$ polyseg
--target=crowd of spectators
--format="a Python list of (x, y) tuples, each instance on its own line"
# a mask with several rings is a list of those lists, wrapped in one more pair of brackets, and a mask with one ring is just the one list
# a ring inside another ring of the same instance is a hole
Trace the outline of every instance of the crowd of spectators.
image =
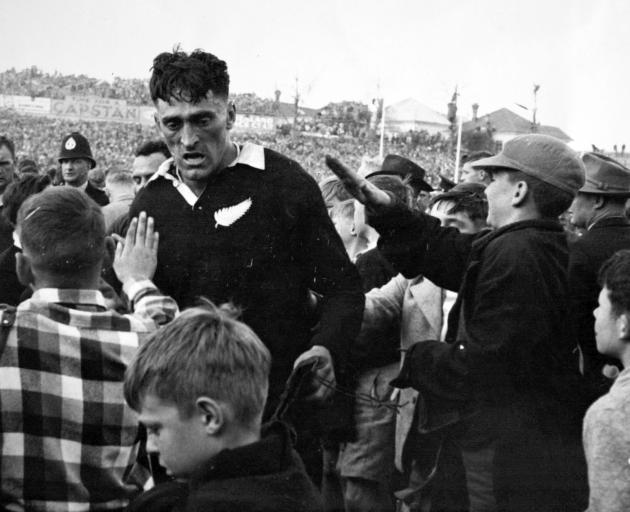
[[(34, 159), (42, 170), (56, 166), (60, 134), (78, 131), (90, 139), (97, 164), (101, 167), (108, 168), (115, 166), (130, 167), (136, 147), (143, 141), (156, 137), (155, 128), (150, 126), (104, 122), (80, 121), (23, 115), (11, 110), (1, 110), (0, 115), (0, 132), (15, 141), (18, 159)], [(239, 142), (257, 142), (273, 149), (297, 161), (318, 180), (329, 174), (323, 157), (328, 154), (340, 158), (355, 168), (359, 168), (363, 156), (376, 157), (379, 153), (379, 139), (374, 137), (356, 138), (348, 136), (319, 137), (308, 133), (293, 132), (289, 134), (240, 132), (233, 136)], [(452, 174), (453, 160), (448, 151), (448, 145), (443, 138), (421, 135), (385, 138), (384, 154), (392, 153), (404, 155), (413, 160), (427, 170), (429, 182), (437, 183), (440, 173)]]

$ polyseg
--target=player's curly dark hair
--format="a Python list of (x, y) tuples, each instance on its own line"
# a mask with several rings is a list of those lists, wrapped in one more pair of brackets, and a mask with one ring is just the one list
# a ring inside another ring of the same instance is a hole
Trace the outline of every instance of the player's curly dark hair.
[(152, 101), (156, 102), (158, 98), (168, 102), (171, 98), (181, 101), (196, 103), (203, 99), (210, 89), (215, 95), (227, 98), (229, 93), (229, 78), (226, 62), (209, 53), (196, 49), (190, 55), (183, 51), (177, 45), (172, 53), (166, 52), (160, 54), (153, 60), (152, 73), (149, 84)]

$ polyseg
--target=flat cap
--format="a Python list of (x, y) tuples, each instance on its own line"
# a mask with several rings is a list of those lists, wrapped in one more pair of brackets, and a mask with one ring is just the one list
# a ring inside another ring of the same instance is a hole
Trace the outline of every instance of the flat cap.
[(585, 183), (585, 172), (584, 165), (576, 152), (559, 139), (544, 134), (528, 134), (515, 137), (505, 143), (501, 152), (494, 156), (475, 161), (470, 164), (473, 168), (487, 169), (500, 168), (520, 171), (568, 193), (575, 195)]

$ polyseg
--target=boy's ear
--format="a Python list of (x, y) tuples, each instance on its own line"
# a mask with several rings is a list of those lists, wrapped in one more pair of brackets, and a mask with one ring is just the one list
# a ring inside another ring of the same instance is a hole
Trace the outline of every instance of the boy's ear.
[(31, 264), (27, 256), (22, 253), (24, 252), (17, 252), (15, 256), (16, 260), (16, 271), (18, 279), (23, 286), (30, 287), (34, 282), (34, 276), (32, 270)]
[(593, 205), (594, 209), (601, 209), (605, 206), (606, 202), (605, 198), (603, 196), (599, 195), (594, 195), (593, 200)]
[(208, 397), (203, 396), (198, 398), (196, 401), (197, 410), (201, 417), (207, 434), (210, 435), (216, 435), (223, 429), (226, 418), (220, 403)]
[(518, 181), (515, 185), (514, 191), (512, 199), (512, 206), (519, 207), (524, 205), (527, 200), (529, 190), (527, 182), (523, 181)]
[(620, 314), (617, 320), (618, 332), (619, 339), (630, 340), (630, 313), (625, 312)]
[(115, 256), (116, 247), (116, 243), (111, 236), (105, 236), (105, 248), (103, 261), (102, 266), (103, 271), (112, 267)]
[(234, 102), (232, 101), (228, 101), (227, 115), (226, 126), (227, 130), (231, 130), (233, 127), (235, 123), (236, 113), (236, 107)]

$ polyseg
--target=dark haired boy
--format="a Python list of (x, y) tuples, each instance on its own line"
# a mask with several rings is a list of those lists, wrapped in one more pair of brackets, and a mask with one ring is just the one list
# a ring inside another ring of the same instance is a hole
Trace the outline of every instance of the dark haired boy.
[(101, 208), (83, 192), (71, 187), (54, 187), (28, 198), (18, 212), (17, 229), (22, 249), (16, 256), (17, 273), (22, 283), (33, 288), (33, 295), (14, 310), (3, 308), (0, 320), (2, 339), (7, 342), (0, 354), (0, 509), (13, 511), (123, 510), (130, 500), (139, 493), (146, 479), (132, 474), (138, 447), (138, 417), (125, 403), (123, 393), (124, 371), (146, 334), (172, 319), (177, 312), (177, 306), (173, 300), (160, 294), (150, 280), (155, 268), (158, 239), (151, 219), (144, 214), (132, 221), (126, 239), (115, 248), (114, 267), (134, 311), (132, 315), (121, 315), (107, 308), (105, 299), (98, 289), (102, 263), (107, 251), (113, 257), (114, 245), (106, 236)]
[[(162, 239), (155, 280), (160, 289), (173, 296), (181, 306), (192, 306), (198, 296), (205, 296), (216, 303), (233, 302), (243, 310), (243, 320), (261, 337), (273, 356), (267, 412), (273, 411), (294, 365), (308, 358), (317, 357), (320, 362), (312, 383), (314, 392), (308, 405), (303, 400), (296, 404), (292, 418), (300, 432), (316, 428), (317, 404), (329, 397), (338, 372), (343, 370), (349, 349), (359, 327), (363, 303), (359, 278), (349, 259), (328, 215), (316, 183), (297, 163), (276, 152), (254, 144), (237, 145), (230, 137), (236, 114), (235, 105), (228, 100), (229, 80), (226, 63), (211, 54), (198, 50), (190, 54), (177, 50), (156, 56), (150, 81), (151, 96), (156, 108), (155, 122), (173, 157), (167, 161), (140, 192), (131, 207), (130, 216), (144, 210), (153, 216)], [(308, 301), (310, 288), (321, 295), (321, 323), (313, 335), (310, 330)]]
[(330, 166), (347, 185), (354, 196), (371, 207), (371, 224), (380, 232), (379, 247), (405, 277), (423, 275), (439, 286), (460, 292), (450, 313), (445, 343), (428, 340), (412, 345), (405, 355), (404, 365), (394, 385), (418, 389), (423, 397), (432, 428), (453, 428), (452, 439), (458, 445), (466, 473), (468, 495), (471, 510), (554, 510), (559, 507), (576, 508), (573, 485), (580, 486), (564, 474), (570, 467), (561, 449), (577, 439), (566, 438), (571, 429), (577, 431), (576, 411), (568, 409), (581, 396), (577, 389), (567, 392), (575, 382), (577, 370), (569, 368), (574, 344), (568, 319), (567, 267), (568, 253), (566, 237), (557, 217), (567, 209), (584, 180), (584, 167), (577, 155), (561, 141), (547, 136), (535, 134), (516, 137), (505, 144), (501, 154), (472, 163), (490, 173), (492, 181), (484, 191), (488, 201), (488, 223), (495, 231), (470, 236), (439, 225), (439, 220), (426, 215), (413, 213), (333, 159), (327, 159)]
[(149, 339), (140, 349), (125, 375), (125, 395), (128, 402), (140, 415), (140, 421), (146, 426), (148, 435), (147, 450), (159, 453), (160, 462), (177, 481), (159, 485), (137, 499), (128, 509), (135, 512), (176, 510), (249, 511), (289, 512), (322, 510), (321, 499), (292, 446), (291, 435), (287, 427), (279, 422), (260, 427), (268, 388), (268, 381), (271, 359), (268, 349), (251, 329), (236, 319), (229, 308), (219, 308), (208, 302), (205, 307), (197, 307), (185, 311), (174, 321)]
[(597, 349), (601, 354), (621, 362), (623, 369), (614, 382), (608, 393), (597, 400), (589, 409), (584, 419), (583, 440), (588, 467), (588, 477), (590, 493), (588, 511), (622, 512), (630, 509), (630, 482), (628, 478), (630, 445), (630, 355), (630, 251), (624, 250), (618, 252), (605, 262), (599, 273), (599, 280), (601, 288), (598, 299), (598, 306), (593, 313), (595, 320), (594, 327)]

